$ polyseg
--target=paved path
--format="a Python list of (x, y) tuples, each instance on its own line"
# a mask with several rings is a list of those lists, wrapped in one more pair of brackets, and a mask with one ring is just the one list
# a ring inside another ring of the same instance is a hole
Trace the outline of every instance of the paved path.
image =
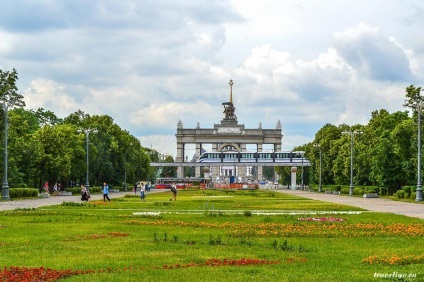
[(355, 197), (344, 195), (337, 195), (313, 192), (297, 190), (292, 190), (285, 189), (281, 190), (274, 190), (282, 193), (294, 195), (316, 200), (329, 202), (336, 203), (358, 207), (367, 210), (377, 212), (391, 213), (424, 219), (424, 203), (411, 203), (395, 201), (387, 199), (381, 198), (365, 198)]
[[(20, 200), (0, 201), (0, 210), (13, 210), (19, 208), (36, 208), (44, 206), (56, 205), (60, 204), (65, 201), (68, 202), (81, 202), (81, 195), (71, 196), (54, 196), (52, 194), (50, 198), (44, 198), (28, 199)], [(124, 196), (128, 194), (134, 195), (134, 192), (129, 191), (125, 192), (112, 192), (108, 195), (110, 199)], [(103, 200), (103, 194), (92, 194), (90, 200)], [(146, 193), (146, 197), (150, 193), (160, 192), (165, 191), (170, 191), (165, 189), (159, 190), (152, 189), (150, 192)], [(136, 195), (140, 196), (139, 190)]]
[[(348, 205), (362, 208), (366, 210), (377, 212), (382, 212), (398, 214), (417, 218), (424, 219), (424, 203), (410, 203), (394, 201), (388, 199), (378, 198), (365, 198), (353, 197), (342, 195), (336, 195), (304, 191), (296, 190), (279, 189), (274, 191), (303, 197), (311, 199)], [(4, 201), (0, 202), (0, 210), (13, 210), (17, 208), (36, 208), (44, 206), (55, 205), (60, 204), (64, 201), (71, 202), (81, 202), (79, 194), (78, 196), (52, 196), (49, 198), (43, 198), (12, 201)], [(110, 193), (110, 198), (121, 197), (125, 196), (127, 194), (134, 194), (132, 191), (126, 191), (128, 192)], [(102, 194), (93, 194), (91, 200), (96, 200), (103, 199)], [(152, 189), (150, 193), (170, 191), (168, 189), (162, 189), (158, 190)], [(136, 195), (140, 195), (138, 191)]]

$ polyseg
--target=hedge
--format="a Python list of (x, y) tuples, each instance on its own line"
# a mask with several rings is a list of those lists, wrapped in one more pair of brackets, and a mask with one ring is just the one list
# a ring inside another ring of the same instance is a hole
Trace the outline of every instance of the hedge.
[(15, 198), (32, 197), (37, 197), (38, 195), (38, 189), (34, 188), (9, 188), (9, 194), (10, 198)]
[[(76, 195), (81, 194), (81, 188), (79, 187), (75, 187), (71, 188), (65, 188), (64, 190), (67, 192), (72, 192), (73, 195)], [(95, 193), (99, 193), (101, 192), (101, 188), (99, 187), (89, 187), (89, 189), (90, 193), (94, 194)]]

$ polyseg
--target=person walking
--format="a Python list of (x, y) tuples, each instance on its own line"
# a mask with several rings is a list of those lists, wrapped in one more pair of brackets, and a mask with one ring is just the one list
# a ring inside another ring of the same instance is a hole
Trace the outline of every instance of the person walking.
[(110, 203), (110, 198), (108, 197), (109, 191), (109, 187), (105, 181), (103, 184), (102, 191), (103, 189), (103, 198), (105, 202), (106, 200), (107, 199)]
[(88, 196), (88, 192), (86, 187), (82, 184), (81, 185), (81, 201), (86, 201), (87, 203), (89, 198)]
[(44, 187), (45, 193), (49, 193), (49, 184), (47, 180), (44, 184), (43, 189)]
[(142, 201), (145, 201), (145, 187), (142, 182), (141, 184), (140, 182), (140, 196)]
[(135, 183), (133, 187), (133, 191), (135, 195), (137, 192), (137, 183)]
[(170, 200), (171, 202), (173, 198), (174, 199), (176, 202), (177, 190), (176, 183), (174, 182), (171, 187), (171, 190), (173, 194), (173, 197), (172, 196)]

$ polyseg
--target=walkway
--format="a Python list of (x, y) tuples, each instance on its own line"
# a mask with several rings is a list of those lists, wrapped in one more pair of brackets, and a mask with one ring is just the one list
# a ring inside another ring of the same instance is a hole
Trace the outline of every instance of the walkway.
[[(19, 208), (36, 208), (44, 206), (56, 205), (60, 204), (65, 201), (68, 202), (81, 202), (81, 195), (73, 196), (54, 196), (52, 194), (50, 198), (46, 198), (26, 199), (22, 200), (0, 201), (0, 210), (13, 210)], [(125, 192), (112, 192), (108, 195), (110, 199), (121, 197), (123, 197), (127, 194), (134, 195), (134, 192), (130, 191)], [(92, 194), (90, 200), (103, 200), (103, 194)], [(151, 191), (146, 194), (164, 191), (169, 191), (169, 189), (157, 190), (152, 189)], [(140, 192), (138, 191), (136, 195), (139, 196)]]
[(413, 217), (417, 218), (424, 219), (424, 203), (411, 203), (396, 201), (391, 200), (382, 198), (365, 198), (355, 197), (344, 195), (337, 195), (313, 192), (297, 190), (292, 190), (284, 189), (282, 190), (274, 190), (286, 194), (294, 195), (311, 199), (316, 200), (329, 202), (336, 203), (358, 207), (367, 210), (375, 212), (391, 213)]

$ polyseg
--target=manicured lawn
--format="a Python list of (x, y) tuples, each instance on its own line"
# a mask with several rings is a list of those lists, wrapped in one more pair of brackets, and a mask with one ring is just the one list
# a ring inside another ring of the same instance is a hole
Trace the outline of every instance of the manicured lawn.
[[(367, 212), (358, 208), (311, 200), (269, 191), (187, 191), (178, 192), (177, 202), (170, 202), (171, 193), (147, 194), (146, 202), (141, 202), (137, 195), (114, 199), (110, 202), (94, 201), (88, 204), (71, 203), (29, 210), (4, 211), (0, 213), (0, 265), (4, 269), (0, 275), (6, 276), (11, 272), (18, 275), (17, 281), (23, 281), (25, 276), (38, 281), (63, 277), (61, 281), (200, 281), (296, 281), (419, 281), (424, 279), (424, 253), (423, 249), (424, 221), (397, 215)], [(376, 277), (393, 275), (392, 279)], [(415, 279), (403, 275), (416, 275)]]

